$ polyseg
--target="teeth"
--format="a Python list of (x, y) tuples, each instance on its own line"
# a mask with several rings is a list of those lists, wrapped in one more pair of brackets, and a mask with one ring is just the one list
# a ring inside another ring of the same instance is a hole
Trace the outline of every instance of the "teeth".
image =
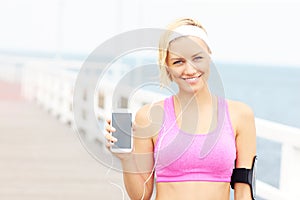
[(185, 80), (195, 80), (200, 77), (201, 77), (202, 74), (198, 75), (200, 76), (188, 78), (182, 78)]

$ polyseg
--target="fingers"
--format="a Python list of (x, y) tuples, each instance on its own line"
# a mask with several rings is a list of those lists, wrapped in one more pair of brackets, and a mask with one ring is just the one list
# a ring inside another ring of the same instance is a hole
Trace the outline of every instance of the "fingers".
[(113, 137), (111, 133), (116, 131), (116, 129), (115, 128), (111, 126), (111, 119), (106, 119), (107, 124), (105, 125), (105, 129), (107, 132), (107, 134), (105, 136), (106, 142), (107, 140), (106, 147), (109, 148), (113, 145), (114, 145), (114, 142), (117, 142), (117, 138)]
[(106, 140), (111, 143), (113, 143), (117, 141), (117, 138), (114, 137), (109, 133), (108, 132), (105, 136)]
[(115, 128), (110, 125), (106, 125), (105, 128), (105, 130), (109, 133), (114, 132), (117, 130)]
[(116, 130), (115, 128), (111, 126), (111, 120), (109, 119), (106, 120), (107, 124), (105, 126), (105, 130), (110, 133), (113, 132), (117, 131)]
[(107, 133), (105, 136), (106, 142), (107, 140), (106, 147), (109, 148), (113, 145), (114, 145), (114, 142), (117, 142), (117, 138), (113, 137), (110, 133)]

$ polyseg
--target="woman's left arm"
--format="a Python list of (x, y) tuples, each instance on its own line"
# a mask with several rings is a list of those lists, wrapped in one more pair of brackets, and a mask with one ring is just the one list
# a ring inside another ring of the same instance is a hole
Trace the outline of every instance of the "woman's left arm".
[[(237, 149), (236, 168), (246, 168), (251, 169), (253, 161), (253, 159), (256, 154), (256, 132), (254, 114), (250, 107), (243, 103), (237, 102), (235, 108), (235, 112), (237, 113), (236, 118), (237, 121), (236, 126), (236, 145)], [(251, 195), (251, 191), (249, 185), (244, 183), (235, 183), (234, 188), (234, 200), (250, 200), (252, 199)]]

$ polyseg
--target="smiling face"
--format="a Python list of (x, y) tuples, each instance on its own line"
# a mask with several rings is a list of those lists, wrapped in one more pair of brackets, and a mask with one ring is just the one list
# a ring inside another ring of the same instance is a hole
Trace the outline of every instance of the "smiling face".
[(168, 50), (166, 61), (168, 71), (173, 81), (177, 83), (181, 92), (195, 93), (207, 87), (207, 80), (209, 75), (210, 57), (208, 52), (208, 48), (204, 42), (200, 38), (191, 36), (184, 36), (171, 41)]

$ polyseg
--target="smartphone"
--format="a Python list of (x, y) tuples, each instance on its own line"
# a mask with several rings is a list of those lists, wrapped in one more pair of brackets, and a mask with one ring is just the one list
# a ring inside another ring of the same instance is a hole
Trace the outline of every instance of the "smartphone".
[(119, 153), (128, 153), (132, 151), (133, 147), (132, 117), (132, 113), (131, 113), (127, 110), (119, 110), (117, 111), (113, 111), (112, 114), (112, 121), (111, 119), (112, 126), (117, 130), (114, 132), (112, 132), (112, 136), (116, 138), (117, 138), (117, 142), (113, 142), (115, 143), (110, 147), (112, 152)]

